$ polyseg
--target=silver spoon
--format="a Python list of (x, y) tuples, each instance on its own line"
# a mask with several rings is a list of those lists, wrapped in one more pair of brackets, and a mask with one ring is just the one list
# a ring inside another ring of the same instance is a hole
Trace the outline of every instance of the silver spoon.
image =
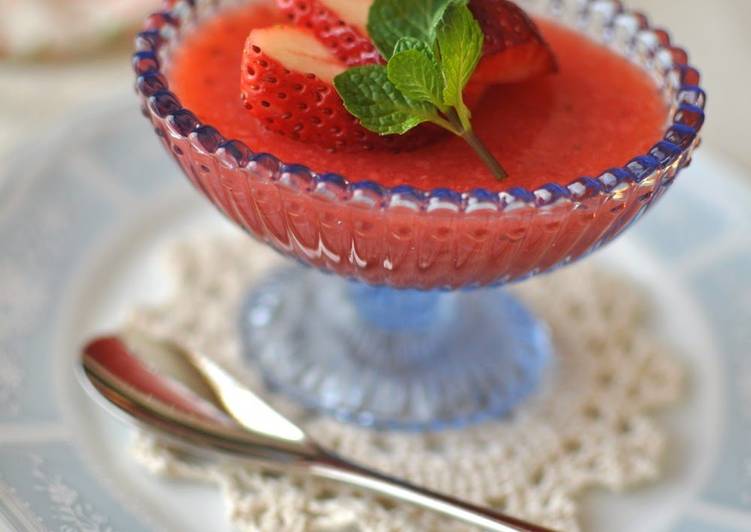
[[(488, 530), (503, 532), (554, 532), (546, 528), (410, 484), (345, 460), (322, 447), (299, 427), (276, 411), (208, 357), (170, 342), (140, 334), (136, 335), (102, 337), (92, 341), (81, 351), (81, 367), (86, 379), (81, 379), (88, 391), (93, 392), (89, 382), (98, 393), (91, 393), (109, 410), (129, 421), (157, 430), (177, 445), (190, 447), (194, 451), (210, 451), (215, 458), (217, 452), (251, 461), (262, 468), (297, 474), (305, 474), (337, 481), (422, 507)], [(149, 353), (149, 366), (134, 353)], [(168, 365), (172, 378), (163, 375)]]

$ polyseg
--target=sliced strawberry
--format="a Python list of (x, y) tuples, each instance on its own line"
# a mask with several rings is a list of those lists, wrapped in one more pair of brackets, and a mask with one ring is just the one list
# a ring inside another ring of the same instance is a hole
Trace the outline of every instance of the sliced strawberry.
[(412, 149), (435, 139), (440, 129), (436, 127), (422, 126), (403, 136), (381, 136), (367, 130), (345, 108), (332, 83), (334, 77), (348, 68), (309, 31), (292, 26), (273, 26), (252, 30), (246, 42), (243, 58), (241, 80), (241, 94), (246, 109), (268, 129), (293, 139), (331, 149), (349, 150), (385, 148), (396, 150)]
[[(508, 0), (471, 0), (469, 6), (485, 33), (484, 57), (470, 82), (475, 86), (517, 82), (554, 72), (557, 68), (554, 54), (529, 16), (514, 3)], [(278, 5), (294, 24), (309, 28), (317, 37), (334, 51), (342, 62), (350, 66), (374, 63), (383, 61), (368, 36), (366, 28), (369, 10), (374, 0), (276, 0)]]
[(509, 0), (471, 0), (469, 6), (485, 33), (484, 56), (473, 75), (471, 83), (488, 85), (517, 82), (555, 72), (557, 68), (556, 59), (551, 49), (532, 20), (525, 11)]
[(368, 14), (372, 0), (276, 0), (279, 7), (288, 17), (293, 24), (307, 28), (337, 55), (340, 61), (349, 66), (354, 66), (382, 62), (382, 58), (370, 40), (366, 29)]

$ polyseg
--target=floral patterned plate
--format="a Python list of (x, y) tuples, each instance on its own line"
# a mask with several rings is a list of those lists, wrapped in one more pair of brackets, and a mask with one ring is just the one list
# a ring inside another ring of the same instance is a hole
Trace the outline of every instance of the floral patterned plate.
[[(151, 476), (127, 456), (129, 432), (87, 400), (73, 376), (77, 347), (92, 332), (116, 326), (133, 304), (160, 300), (170, 289), (159, 259), (168, 242), (198, 232), (235, 231), (198, 198), (154, 142), (129, 95), (102, 109), (89, 109), (50, 134), (27, 145), (0, 175), (0, 510), (0, 530), (50, 530), (98, 532), (157, 530), (229, 530), (219, 495), (208, 487), (165, 481)], [(616, 262), (651, 290), (658, 309), (660, 331), (685, 359), (692, 378), (685, 401), (660, 420), (668, 427), (670, 446), (661, 481), (626, 494), (590, 493), (584, 502), (583, 522), (587, 529), (617, 531), (738, 532), (751, 530), (751, 327), (751, 187), (743, 183), (743, 171), (704, 150), (662, 205), (597, 259), (608, 265)]]

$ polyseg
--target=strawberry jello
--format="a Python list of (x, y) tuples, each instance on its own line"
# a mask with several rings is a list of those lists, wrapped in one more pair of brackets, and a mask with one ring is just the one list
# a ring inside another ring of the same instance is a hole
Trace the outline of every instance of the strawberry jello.
[[(498, 182), (462, 139), (447, 135), (416, 149), (331, 150), (278, 134), (247, 111), (241, 97), (241, 62), (249, 32), (288, 20), (275, 4), (253, 2), (216, 13), (182, 35), (180, 43), (159, 59), (154, 50), (166, 52), (165, 37), (182, 31), (181, 21), (173, 15), (155, 15), (139, 39), (140, 50), (135, 59), (139, 90), (159, 135), (194, 184), (228, 216), (255, 236), (311, 265), (374, 284), (425, 289), (488, 285), (511, 281), (571, 261), (615, 237), (657, 199), (689, 159), (703, 120), (703, 92), (698, 87), (698, 73), (686, 64), (686, 53), (671, 47), (665, 32), (648, 30), (642, 16), (613, 12), (607, 22), (593, 12), (588, 35), (540, 15), (535, 21), (557, 59), (557, 72), (527, 81), (490, 86), (473, 106), (475, 130), (510, 175)], [(595, 40), (598, 28), (607, 45)]]

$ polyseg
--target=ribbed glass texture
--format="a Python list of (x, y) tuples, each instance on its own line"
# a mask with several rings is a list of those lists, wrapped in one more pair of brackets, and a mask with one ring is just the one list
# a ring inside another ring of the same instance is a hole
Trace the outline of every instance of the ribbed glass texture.
[(227, 4), (238, 3), (218, 0), (181, 0), (148, 19), (145, 32), (138, 34), (133, 62), (143, 109), (165, 146), (196, 188), (227, 216), (257, 238), (311, 266), (370, 283), (402, 288), (445, 289), (503, 284), (571, 262), (617, 237), (660, 198), (683, 168), (690, 163), (704, 119), (705, 92), (699, 87), (700, 73), (687, 63), (687, 53), (673, 46), (666, 31), (650, 27), (645, 16), (625, 10), (618, 0), (523, 0), (518, 2), (526, 9), (576, 28), (640, 65), (653, 76), (670, 108), (670, 118), (664, 134), (646, 154), (638, 154), (623, 167), (609, 169), (594, 177), (575, 177), (567, 186), (551, 183), (534, 190), (515, 188), (497, 192), (480, 189), (464, 193), (447, 189), (423, 190), (406, 185), (388, 189), (372, 182), (358, 182), (355, 176), (316, 173), (301, 165), (289, 165), (268, 153), (256, 153), (239, 141), (224, 138), (219, 130), (200, 122), (171, 92), (164, 72), (169, 66), (170, 51), (183, 35)]

